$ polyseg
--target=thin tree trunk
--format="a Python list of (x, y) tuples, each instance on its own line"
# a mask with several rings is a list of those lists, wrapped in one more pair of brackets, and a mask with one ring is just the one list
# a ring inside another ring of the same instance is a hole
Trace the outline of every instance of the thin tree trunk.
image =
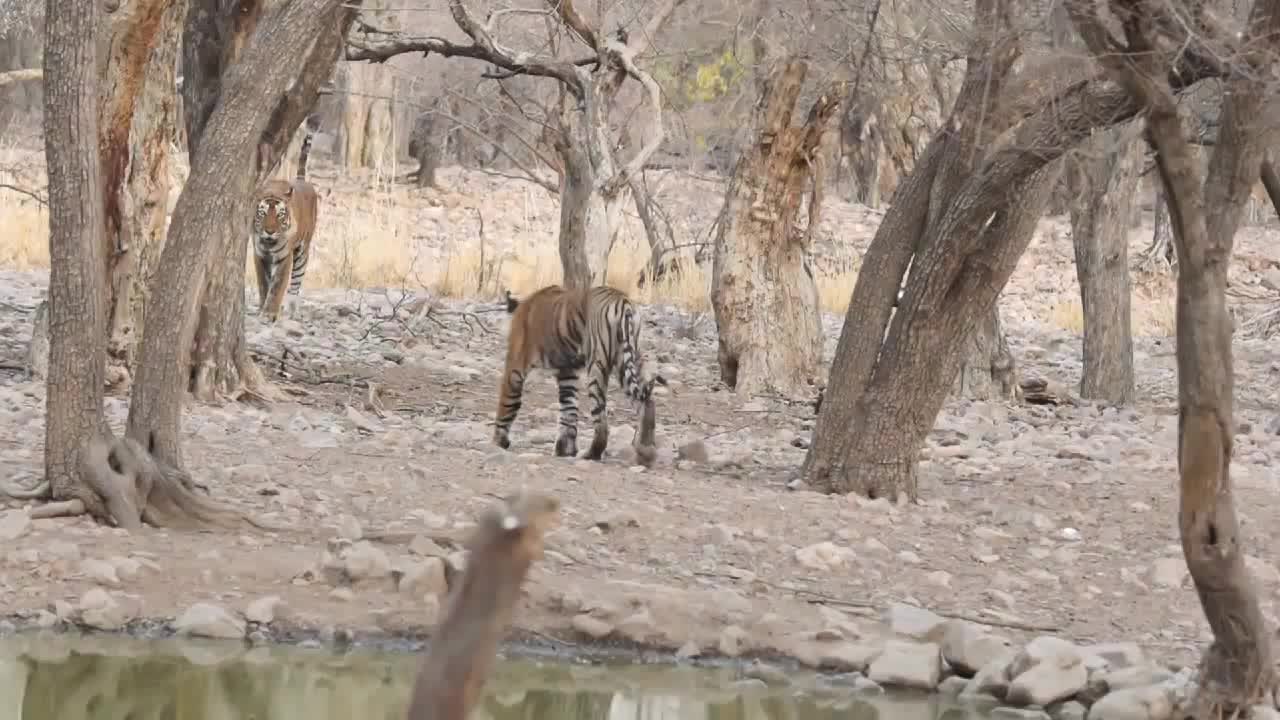
[[(811, 233), (816, 229), (821, 207), (821, 172), (809, 170), (822, 166), (817, 147), (829, 123), (838, 110), (841, 92), (828, 92), (817, 98), (803, 127), (794, 128), (789, 124), (807, 73), (807, 63), (793, 57), (780, 63), (767, 83), (755, 125), (756, 142), (741, 155), (726, 192), (724, 220), (719, 224), (715, 244), (711, 297), (718, 328), (718, 357), (722, 381), (740, 394), (773, 393), (791, 397), (809, 394), (821, 362), (823, 343), (815, 280), (808, 265)], [(803, 232), (795, 227), (806, 190), (811, 188), (809, 228)]]
[(50, 342), (45, 439), (45, 473), (54, 500), (80, 500), (95, 517), (105, 517), (105, 508), (95, 493), (82, 480), (83, 458), (92, 439), (110, 436), (102, 408), (105, 370), (107, 293), (103, 203), (99, 185), (97, 35), (100, 23), (98, 4), (93, 0), (50, 0), (45, 16), (44, 89), (44, 129), (50, 215), (50, 271), (48, 310)]
[[(1239, 63), (1224, 80), (1220, 132), (1206, 171), (1189, 142), (1169, 80), (1167, 58), (1158, 50), (1151, 23), (1125, 23), (1126, 43), (1135, 51), (1122, 57), (1114, 55), (1114, 39), (1092, 5), (1070, 4), (1071, 15), (1091, 52), (1118, 85), (1146, 108), (1147, 139), (1155, 150), (1157, 168), (1168, 197), (1177, 260), (1178, 471), (1180, 482), (1178, 521), (1184, 556), (1213, 637), (1201, 663), (1196, 695), (1179, 713), (1193, 718), (1220, 718), (1249, 713), (1254, 704), (1273, 706), (1277, 678), (1271, 648), (1272, 630), (1267, 626), (1246, 561), (1246, 546), (1235, 511), (1230, 469), (1235, 427), (1233, 416), (1232, 322), (1225, 299), (1230, 259), (1242, 212), (1259, 174), (1267, 131), (1258, 122), (1280, 47), (1280, 1), (1256, 0), (1236, 48), (1227, 48), (1231, 63)], [(1124, 11), (1149, 16), (1165, 9), (1154, 3), (1138, 2)]]
[(956, 396), (970, 399), (989, 401), (1016, 400), (1019, 387), (1016, 359), (1013, 355), (1002, 325), (999, 305), (995, 304), (983, 316), (967, 340), (962, 364), (955, 381), (953, 391)]
[(1165, 272), (1176, 267), (1177, 259), (1173, 245), (1173, 236), (1168, 205), (1164, 189), (1158, 181), (1155, 188), (1155, 199), (1153, 205), (1153, 242), (1140, 254), (1137, 265), (1138, 271), (1157, 273)]
[(1071, 192), (1070, 214), (1075, 261), (1083, 309), (1083, 371), (1080, 388), (1081, 398), (1102, 400), (1119, 405), (1130, 404), (1135, 398), (1135, 383), (1130, 309), (1131, 295), (1127, 252), (1129, 224), (1142, 156), (1142, 145), (1136, 138), (1126, 139), (1117, 147), (1117, 140), (1130, 136), (1124, 127), (1096, 134), (1093, 140), (1068, 157), (1067, 182)]

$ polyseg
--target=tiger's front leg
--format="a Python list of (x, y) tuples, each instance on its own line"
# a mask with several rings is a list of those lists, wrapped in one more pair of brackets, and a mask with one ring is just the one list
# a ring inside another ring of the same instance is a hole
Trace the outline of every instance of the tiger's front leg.
[(591, 412), (593, 424), (593, 437), (592, 442), (584, 458), (592, 460), (601, 460), (608, 445), (609, 431), (607, 420), (606, 394), (609, 378), (607, 370), (602, 363), (597, 362), (592, 364), (589, 374), (587, 395), (591, 403)]
[(270, 275), (267, 303), (263, 310), (266, 320), (271, 323), (276, 323), (285, 303), (286, 292), (290, 281), (289, 275), (284, 269), (291, 267), (294, 249), (290, 249), (274, 266)]
[(257, 282), (259, 301), (258, 309), (260, 314), (266, 305), (271, 277), (269, 264), (257, 252), (253, 247), (255, 275)]
[(566, 369), (557, 371), (557, 378), (559, 405), (559, 434), (555, 448), (555, 454), (559, 457), (574, 457), (577, 453), (576, 439), (577, 435), (578, 407), (578, 372), (574, 369)]

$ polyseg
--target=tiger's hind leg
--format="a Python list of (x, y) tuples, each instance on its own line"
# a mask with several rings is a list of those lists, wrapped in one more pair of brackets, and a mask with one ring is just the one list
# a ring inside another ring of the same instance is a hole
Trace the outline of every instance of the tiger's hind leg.
[(557, 378), (559, 405), (559, 434), (555, 448), (555, 454), (559, 457), (575, 457), (577, 452), (578, 392), (578, 371), (574, 369), (562, 369), (557, 372)]
[(502, 449), (510, 449), (509, 431), (517, 416), (522, 404), (522, 395), (526, 372), (514, 366), (508, 358), (500, 384), (498, 408), (495, 417), (495, 426), (493, 438), (495, 444)]
[(609, 375), (607, 367), (602, 363), (597, 361), (592, 363), (589, 369), (587, 391), (588, 397), (591, 403), (591, 412), (593, 424), (593, 437), (591, 445), (584, 457), (591, 460), (601, 460), (608, 445), (609, 430), (607, 420), (606, 392), (608, 387)]

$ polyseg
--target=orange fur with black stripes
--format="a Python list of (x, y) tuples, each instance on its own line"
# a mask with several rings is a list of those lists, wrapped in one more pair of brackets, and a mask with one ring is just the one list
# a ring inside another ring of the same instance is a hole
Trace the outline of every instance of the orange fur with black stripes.
[(318, 219), (318, 194), (315, 186), (305, 179), (307, 163), (313, 133), (308, 132), (303, 141), (296, 178), (292, 180), (272, 179), (264, 183), (258, 191), (252, 236), (255, 272), (259, 294), (259, 310), (265, 320), (275, 323), (283, 309), (286, 294), (298, 295), (306, 272)]
[(560, 428), (555, 450), (557, 456), (573, 456), (577, 454), (578, 385), (580, 375), (585, 371), (594, 429), (593, 441), (584, 458), (601, 460), (608, 444), (606, 395), (610, 374), (616, 374), (626, 396), (640, 405), (649, 402), (655, 385), (667, 385), (662, 376), (643, 377), (643, 361), (638, 349), (640, 325), (635, 306), (625, 293), (610, 287), (600, 286), (587, 289), (568, 289), (554, 285), (541, 289), (520, 302), (507, 293), (507, 311), (512, 314), (505, 367), (501, 376), (493, 442), (504, 449), (510, 446), (509, 432), (522, 404), (523, 387), (528, 373), (535, 368), (555, 371), (559, 388)]

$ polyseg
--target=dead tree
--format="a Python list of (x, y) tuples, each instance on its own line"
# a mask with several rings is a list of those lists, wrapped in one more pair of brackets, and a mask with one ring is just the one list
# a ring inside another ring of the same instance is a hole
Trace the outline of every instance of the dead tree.
[[(728, 387), (745, 394), (769, 392), (790, 396), (808, 395), (818, 372), (823, 348), (817, 288), (810, 266), (811, 237), (817, 229), (821, 211), (824, 161), (818, 146), (845, 93), (842, 87), (830, 88), (816, 99), (803, 126), (792, 127), (792, 118), (809, 66), (802, 60), (790, 58), (779, 63), (767, 82), (754, 120), (755, 142), (741, 153), (729, 183), (715, 242), (711, 297), (718, 328), (718, 360), (722, 379)], [(796, 225), (808, 191), (808, 223), (803, 229)]]
[[(1072, 3), (1071, 12), (1082, 38), (1112, 79), (1146, 111), (1146, 131), (1169, 202), (1175, 249), (1178, 258), (1177, 357), (1179, 393), (1178, 460), (1180, 499), (1178, 521), (1184, 556), (1214, 638), (1203, 658), (1197, 695), (1185, 714), (1197, 718), (1228, 717), (1262, 702), (1271, 707), (1277, 678), (1272, 658), (1271, 639), (1245, 560), (1245, 547), (1234, 509), (1230, 468), (1235, 425), (1233, 419), (1232, 323), (1225, 298), (1229, 262), (1242, 211), (1257, 178), (1269, 132), (1260, 111), (1280, 62), (1280, 0), (1256, 0), (1240, 35), (1220, 25), (1211, 13), (1179, 9), (1177, 19), (1166, 3), (1144, 1), (1106, 4), (1124, 35), (1114, 36), (1094, 4)], [(1198, 48), (1225, 74), (1220, 134), (1205, 172), (1188, 140), (1168, 69), (1181, 47)]]
[[(894, 200), (864, 257), (830, 372), (829, 382), (802, 472), (811, 485), (826, 492), (857, 492), (870, 496), (917, 497), (916, 461), (921, 447), (964, 361), (962, 348), (991, 309), (1028, 244), (1064, 154), (1088, 138), (1094, 130), (1130, 120), (1142, 108), (1135, 99), (1088, 66), (1067, 68), (1079, 79), (1045, 84), (1038, 75), (1010, 77), (1021, 51), (1010, 0), (975, 0), (975, 38), (969, 51), (966, 74), (950, 116), (895, 193)], [(1212, 62), (1191, 49), (1176, 59), (1177, 91), (1216, 74)], [(897, 313), (890, 312), (908, 266), (910, 270)]]
[(549, 496), (523, 492), (504, 500), (502, 506), (487, 511), (481, 518), (468, 543), (468, 563), (462, 577), (449, 595), (446, 608), (435, 630), (415, 680), (407, 716), (409, 720), (467, 720), (478, 701), (496, 656), (498, 646), (510, 623), (521, 594), (521, 586), (532, 564), (543, 556), (544, 535), (555, 523), (559, 503)]
[[(637, 57), (644, 53), (683, 0), (662, 0), (644, 27), (633, 33), (622, 31), (606, 35), (582, 17), (572, 0), (546, 0), (562, 26), (588, 49), (583, 58), (569, 59), (506, 48), (493, 37), (493, 23), (502, 13), (496, 13), (483, 25), (461, 0), (448, 0), (454, 22), (473, 41), (466, 46), (435, 37), (411, 37), (361, 24), (362, 32), (348, 40), (347, 59), (381, 62), (400, 54), (417, 52), (478, 59), (498, 68), (487, 76), (498, 79), (522, 74), (555, 79), (562, 90), (554, 145), (564, 169), (561, 185), (560, 250), (565, 286), (581, 287), (603, 283), (609, 255), (618, 234), (631, 177), (639, 173), (664, 138), (661, 89), (651, 75), (637, 64)], [(645, 145), (623, 164), (615, 156), (608, 118), (622, 84), (629, 77), (644, 88), (649, 116)]]
[(102, 46), (109, 51), (100, 61), (99, 75), (102, 86), (99, 150), (103, 164), (102, 189), (104, 204), (110, 297), (106, 333), (110, 376), (123, 387), (132, 369), (145, 318), (146, 280), (162, 249), (169, 198), (169, 151), (176, 122), (175, 63), (182, 24), (187, 11), (187, 0), (145, 0), (109, 5), (108, 20), (102, 30)]
[(1134, 400), (1135, 388), (1131, 318), (1131, 295), (1128, 259), (1129, 221), (1143, 156), (1141, 142), (1124, 127), (1108, 131), (1095, 133), (1093, 138), (1067, 157), (1066, 178), (1070, 196), (1069, 208), (1073, 245), (1083, 313), (1083, 371), (1080, 388), (1081, 398), (1105, 400), (1117, 404), (1128, 404)]

